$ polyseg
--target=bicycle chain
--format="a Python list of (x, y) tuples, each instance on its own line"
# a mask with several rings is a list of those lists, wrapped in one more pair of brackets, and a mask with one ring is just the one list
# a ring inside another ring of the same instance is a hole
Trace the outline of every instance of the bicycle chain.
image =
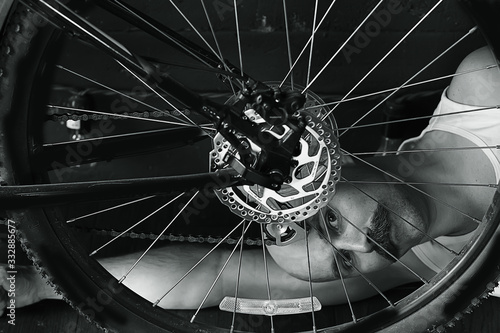
[[(101, 236), (108, 236), (115, 237), (119, 236), (124, 238), (126, 237), (134, 239), (150, 239), (152, 240), (156, 239), (164, 241), (165, 240), (175, 242), (204, 243), (215, 244), (220, 242), (224, 244), (234, 245), (238, 243), (239, 239), (218, 236), (214, 237), (210, 235), (206, 236), (200, 235), (196, 236), (192, 235), (172, 234), (164, 234), (160, 235), (152, 233), (137, 233), (132, 231), (130, 232), (122, 232), (114, 230), (96, 229), (92, 229), (81, 227), (75, 227), (89, 231)], [(262, 240), (257, 238), (248, 238), (244, 240), (244, 245), (253, 246), (262, 246)], [(266, 240), (266, 245), (272, 245), (272, 241)]]
[(138, 118), (161, 118), (171, 116), (180, 116), (180, 113), (177, 111), (146, 111), (142, 112), (128, 112), (117, 114), (116, 116), (97, 114), (75, 114), (67, 115), (69, 114), (59, 115), (53, 114), (49, 115), (52, 121), (59, 122), (65, 122), (69, 120), (76, 121), (95, 121), (113, 119), (120, 120), (127, 119), (124, 117), (130, 116)]
[[(137, 233), (132, 231), (126, 232), (112, 230), (89, 228), (80, 226), (76, 226), (73, 228), (93, 233), (100, 236), (105, 236), (138, 239), (146, 239), (176, 242), (201, 243), (215, 244), (220, 242), (222, 244), (234, 245), (238, 243), (239, 239), (218, 236), (214, 237), (210, 235), (206, 236), (201, 235), (195, 236), (191, 235), (173, 234), (164, 234), (160, 235), (152, 233)], [(246, 238), (244, 241), (244, 245), (251, 246), (262, 246), (262, 240), (257, 238)], [(8, 224), (6, 219), (0, 220), (0, 224), (7, 226)], [(269, 240), (265, 240), (266, 245), (270, 245), (274, 244)]]

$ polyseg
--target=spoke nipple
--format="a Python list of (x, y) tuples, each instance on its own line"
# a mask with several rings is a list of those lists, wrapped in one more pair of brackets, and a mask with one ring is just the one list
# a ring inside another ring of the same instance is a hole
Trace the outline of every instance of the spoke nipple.
[(195, 319), (196, 315), (193, 315), (191, 319), (190, 318), (190, 323), (193, 323)]
[(124, 276), (117, 282), (120, 284), (125, 280), (126, 276)]
[(91, 252), (89, 256), (92, 256), (96, 254), (98, 252), (94, 250), (92, 253)]

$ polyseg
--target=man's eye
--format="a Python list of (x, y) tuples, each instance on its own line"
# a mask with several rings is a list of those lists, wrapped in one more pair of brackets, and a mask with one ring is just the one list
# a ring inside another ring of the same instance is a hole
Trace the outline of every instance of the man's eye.
[(353, 261), (351, 256), (349, 252), (345, 251), (342, 251), (342, 260), (345, 267), (349, 269), (353, 267)]
[(339, 225), (338, 224), (338, 219), (337, 215), (334, 211), (330, 210), (329, 209), (326, 215), (326, 220), (329, 225), (335, 229), (338, 230)]

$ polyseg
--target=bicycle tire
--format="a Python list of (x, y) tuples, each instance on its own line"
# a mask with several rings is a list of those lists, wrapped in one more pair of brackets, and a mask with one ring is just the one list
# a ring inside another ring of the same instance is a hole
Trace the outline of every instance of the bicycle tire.
[[(162, 309), (141, 307), (142, 299), (132, 292), (117, 284), (100, 265), (89, 259), (78, 245), (74, 243), (63, 222), (51, 216), (51, 212), (41, 209), (31, 209), (26, 211), (10, 212), (10, 216), (18, 225), (21, 244), (42, 274), (47, 277), (70, 304), (89, 320), (94, 322), (104, 330), (123, 332), (219, 332), (218, 328), (211, 329), (199, 324), (190, 324), (184, 319), (171, 314), (167, 317)], [(496, 257), (500, 244), (496, 239), (500, 236), (500, 192), (498, 190), (487, 214), (484, 232), (470, 245), (466, 256), (455, 259), (460, 263), (448, 272), (443, 272), (435, 285), (425, 287), (411, 297), (418, 298), (423, 306), (414, 306), (406, 310), (384, 310), (354, 326), (347, 325), (327, 330), (333, 332), (374, 331), (373, 323), (384, 322), (377, 330), (387, 332), (419, 332), (427, 330), (441, 332), (461, 318), (462, 314), (471, 311), (496, 285), (500, 277), (500, 266)], [(34, 78), (46, 44), (51, 35), (37, 29), (45, 24), (36, 14), (20, 5), (11, 12), (2, 38), (0, 91), (1, 97), (0, 104), (1, 146), (0, 156), (2, 181), (7, 184), (28, 183), (34, 180), (24, 151), (19, 151), (18, 147), (27, 147), (26, 136), (29, 101), (22, 96), (30, 96), (31, 84)]]

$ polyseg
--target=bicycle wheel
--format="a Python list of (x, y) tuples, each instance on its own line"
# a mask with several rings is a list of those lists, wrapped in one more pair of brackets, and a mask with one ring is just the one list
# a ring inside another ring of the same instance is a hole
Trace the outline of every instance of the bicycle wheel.
[[(498, 190), (474, 236), (445, 269), (414, 291), (381, 292), (373, 309), (363, 310), (361, 305), (335, 306), (312, 312), (313, 300), (300, 315), (276, 316), (225, 313), (210, 307), (212, 300), (198, 304), (201, 309), (180, 311), (162, 309), (126, 281), (138, 258), (134, 255), (161, 243), (190, 242), (204, 245), (221, 243), (226, 252), (252, 247), (262, 248), (265, 241), (258, 225), (266, 225), (267, 214), (251, 225), (240, 222), (242, 217), (258, 215), (260, 208), (241, 199), (236, 204), (225, 197), (248, 197), (251, 191), (218, 183), (223, 191), (210, 192), (218, 184), (202, 184), (196, 193), (162, 191), (149, 182), (124, 194), (118, 191), (98, 197), (82, 188), (77, 202), (74, 187), (56, 197), (62, 204), (35, 199), (7, 207), (19, 231), (21, 243), (38, 267), (74, 307), (104, 330), (123, 332), (325, 331), (332, 332), (371, 331), (396, 332), (442, 331), (474, 306), (493, 289), (500, 274), (496, 260), (499, 199)], [(211, 124), (178, 101), (151, 88), (145, 79), (132, 73), (113, 55), (121, 49), (115, 45), (107, 54), (93, 44), (92, 36), (76, 30), (66, 22), (17, 3), (10, 13), (2, 39), (1, 78), (1, 174), (5, 185), (52, 184), (165, 176), (203, 173), (223, 158), (224, 148), (217, 149), (219, 140)], [(410, 85), (406, 80), (466, 34), (463, 48), (450, 50), (452, 60), (441, 60), (428, 71), (426, 90), (443, 89), (450, 81), (433, 80), (452, 72), (464, 56), (485, 42), (454, 3), (440, 1), (430, 4), (369, 1), (355, 4), (346, 1), (317, 6), (307, 3), (256, 3), (215, 1), (208, 6), (190, 4), (134, 3), (138, 10), (193, 40), (216, 31), (217, 41), (212, 47), (218, 59), (219, 53), (262, 82), (281, 81), (289, 71), (287, 35), (293, 36), (290, 52), (296, 58), (304, 45), (314, 45), (310, 64), (304, 56), (294, 68), (288, 89), (302, 91), (301, 84), (308, 89), (305, 109), (314, 110), (311, 129), (320, 122), (347, 154), (376, 151), (380, 135), (373, 127), (356, 126), (351, 120), (361, 118), (379, 123), (380, 105), (402, 85)], [(224, 67), (207, 69), (181, 52), (143, 32), (140, 19), (134, 25), (97, 6), (74, 2), (66, 5), (111, 38), (108, 43), (119, 40), (134, 59), (144, 59), (166, 77), (175, 76), (187, 86), (222, 105), (235, 103), (234, 94), (243, 75)], [(494, 50), (498, 50), (494, 20), (499, 7), (497, 2), (479, 1), (468, 4)], [(129, 271), (115, 278), (96, 259), (119, 255), (133, 257)], [(408, 64), (404, 57), (429, 44), (428, 36), (437, 36), (424, 64)], [(331, 52), (315, 51), (320, 44), (341, 44), (338, 57), (329, 62)], [(268, 205), (269, 211), (280, 205), (277, 199)], [(239, 235), (247, 228), (244, 248)], [(67, 6), (56, 1), (52, 5), (56, 10)], [(189, 293), (191, 287), (180, 290), (176, 297)], [(28, 2), (37, 9), (46, 2)], [(264, 303), (271, 312), (278, 303)], [(320, 132), (310, 129), (303, 139)], [(186, 188), (193, 187), (200, 179), (194, 178)], [(448, 20), (452, 27), (447, 30), (441, 24)], [(365, 72), (378, 78), (365, 80)], [(304, 169), (294, 174), (298, 182)], [(189, 18), (187, 24), (177, 8)], [(408, 45), (414, 34), (415, 47)], [(214, 17), (208, 22), (204, 12)], [(179, 184), (190, 180), (181, 176)], [(173, 223), (181, 215), (184, 222)], [(255, 293), (271, 293), (268, 288)], [(420, 85), (406, 90), (419, 91)], [(389, 83), (387, 73), (394, 74)]]

